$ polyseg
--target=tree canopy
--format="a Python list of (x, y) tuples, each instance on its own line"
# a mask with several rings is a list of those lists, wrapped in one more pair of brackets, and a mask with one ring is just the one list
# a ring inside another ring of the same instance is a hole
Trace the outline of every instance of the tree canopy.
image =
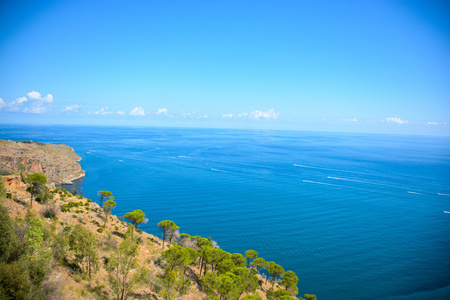
[(110, 191), (100, 190), (101, 191), (97, 191), (97, 194), (100, 198), (100, 207), (103, 207), (103, 201), (110, 200), (114, 200), (114, 197)]
[(250, 263), (251, 260), (257, 258), (258, 254), (259, 253), (254, 250), (248, 250), (245, 252), (245, 256), (247, 259), (247, 268), (249, 267)]
[(164, 243), (167, 235), (174, 232), (178, 229), (179, 229), (179, 226), (176, 225), (174, 221), (169, 220), (165, 220), (160, 222), (156, 225), (163, 231), (163, 249), (164, 247)]
[(110, 211), (116, 207), (116, 202), (112, 200), (108, 200), (104, 203), (103, 207), (105, 214), (105, 226), (106, 224), (108, 219), (108, 215), (112, 212)]
[(136, 229), (137, 227), (137, 226), (145, 221), (145, 213), (141, 210), (134, 210), (133, 212), (129, 212), (124, 215), (124, 218), (131, 222), (135, 227)]
[(42, 174), (38, 173), (34, 173), (29, 175), (25, 178), (25, 182), (33, 184), (32, 185), (30, 190), (31, 198), (31, 207), (33, 203), (33, 196), (38, 193), (39, 187), (47, 182), (47, 181), (46, 177)]

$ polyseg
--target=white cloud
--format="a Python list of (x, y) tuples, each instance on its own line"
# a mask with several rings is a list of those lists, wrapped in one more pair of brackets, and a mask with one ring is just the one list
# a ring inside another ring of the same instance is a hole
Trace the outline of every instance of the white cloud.
[(124, 112), (122, 111), (117, 111), (116, 114), (120, 115), (124, 115)]
[(6, 101), (5, 103), (1, 97), (0, 99), (0, 109), (2, 109), (2, 108), (7, 106)]
[(159, 108), (156, 112), (155, 114), (159, 116), (160, 115), (167, 115), (168, 113), (168, 109), (166, 108)]
[(27, 102), (27, 98), (25, 97), (22, 97), (18, 98), (14, 101), (11, 103), (15, 103), (20, 104), (24, 102)]
[(395, 123), (403, 125), (403, 124), (407, 124), (410, 123), (406, 120), (403, 120), (397, 117), (391, 117), (384, 119), (387, 121), (385, 122), (391, 123)]
[(255, 111), (251, 113), (250, 114), (250, 118), (255, 119), (277, 119), (279, 115), (279, 113), (276, 113), (273, 108), (271, 110), (270, 108), (267, 112), (259, 111)]
[(130, 111), (129, 115), (144, 116), (145, 116), (145, 114), (144, 109), (141, 106), (137, 107), (136, 107)]
[(351, 119), (340, 119), (341, 121), (350, 122), (357, 122), (359, 121), (355, 118)]
[(50, 94), (48, 94), (48, 95), (40, 99), (46, 102), (51, 103), (53, 102), (53, 96)]
[(36, 100), (41, 99), (41, 94), (37, 92), (33, 91), (31, 92), (30, 92), (26, 94), (27, 98), (31, 99), (35, 99)]
[(90, 111), (87, 113), (92, 114), (96, 114), (101, 115), (112, 114), (112, 110), (111, 112), (108, 107), (104, 107), (106, 108), (101, 108), (100, 110), (93, 112)]
[(445, 122), (431, 122), (429, 121), (425, 124), (430, 125), (447, 125), (447, 123)]
[(67, 106), (66, 107), (63, 111), (64, 112), (68, 112), (70, 111), (77, 112), (78, 110), (81, 106), (82, 105), (74, 104), (73, 105)]
[(181, 113), (181, 117), (188, 118), (193, 117), (200, 111), (198, 110), (196, 111), (195, 111), (187, 113), (183, 111)]
[(240, 118), (249, 116), (248, 115), (248, 113), (242, 113), (237, 116)]
[(231, 113), (229, 114), (224, 114), (223, 113), (222, 118), (233, 118), (233, 114)]
[(9, 103), (4, 102), (3, 99), (0, 105), (0, 109), (4, 108), (8, 111), (13, 112), (36, 113), (44, 113), (48, 111), (48, 110), (52, 108), (53, 96), (50, 94), (44, 97), (41, 97), (41, 94), (35, 91), (26, 94), (26, 96), (17, 98), (17, 99)]

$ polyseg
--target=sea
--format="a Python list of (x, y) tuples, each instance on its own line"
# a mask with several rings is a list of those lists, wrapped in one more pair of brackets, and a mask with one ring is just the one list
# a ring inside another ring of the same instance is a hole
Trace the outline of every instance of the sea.
[(162, 220), (173, 220), (180, 228), (180, 232), (212, 238), (225, 251), (241, 253), (253, 248), (265, 260), (275, 262), (299, 275), (299, 295), (316, 293), (318, 300), (335, 299), (450, 299), (450, 212), (450, 179), (450, 137), (256, 130), (142, 127), (0, 125), (0, 139), (29, 140), (69, 145), (82, 157), (81, 165), (87, 175), (66, 188), (70, 191), (75, 187), (87, 197), (98, 202), (97, 190), (110, 190), (118, 203), (112, 214), (121, 215), (139, 208), (145, 212), (149, 222), (139, 225), (142, 230), (161, 236), (156, 224)]

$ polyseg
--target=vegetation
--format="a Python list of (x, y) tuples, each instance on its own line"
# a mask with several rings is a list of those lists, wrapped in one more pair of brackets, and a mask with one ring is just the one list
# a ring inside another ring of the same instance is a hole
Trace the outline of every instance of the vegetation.
[[(269, 299), (277, 300), (304, 299), (297, 298), (299, 277), (292, 271), (284, 272), (284, 268), (272, 261), (266, 261), (254, 250), (247, 250), (244, 256), (240, 253), (230, 253), (218, 247), (216, 242), (209, 238), (178, 233), (180, 227), (170, 220), (164, 220), (155, 225), (162, 231), (162, 241), (138, 229), (138, 225), (146, 222), (143, 210), (136, 210), (123, 215), (131, 224), (112, 218), (110, 213), (118, 204), (111, 199), (103, 199), (103, 215), (99, 207), (88, 199), (62, 189), (50, 189), (49, 194), (57, 197), (49, 197), (45, 205), (39, 202), (37, 207), (24, 206), (6, 198), (6, 190), (0, 181), (0, 235), (0, 299), (146, 299), (181, 299), (185, 294), (188, 299), (254, 300)], [(304, 294), (305, 299), (316, 299), (315, 295)], [(16, 208), (12, 210), (4, 207), (5, 203)], [(57, 281), (57, 274), (66, 276)], [(113, 226), (106, 227), (109, 218)]]
[(100, 196), (100, 207), (103, 207), (103, 201), (110, 200), (114, 200), (114, 196), (111, 195), (113, 194), (109, 191), (108, 191), (101, 190), (97, 192), (97, 195)]
[(124, 215), (124, 218), (131, 222), (137, 230), (137, 226), (145, 221), (145, 213), (141, 210), (134, 210), (133, 212), (129, 212)]
[(33, 201), (33, 196), (37, 194), (39, 192), (39, 188), (44, 184), (48, 181), (47, 180), (45, 176), (39, 173), (34, 173), (32, 174), (27, 176), (25, 180), (27, 183), (31, 183), (31, 187), (29, 191), (30, 191), (31, 197), (31, 201), (30, 203), (32, 207)]
[(103, 207), (105, 214), (105, 221), (104, 225), (105, 227), (108, 219), (108, 217), (111, 212), (111, 210), (115, 208), (116, 206), (116, 202), (112, 200), (106, 200)]
[(163, 231), (163, 249), (164, 247), (164, 243), (166, 239), (166, 236), (170, 236), (173, 237), (173, 233), (180, 228), (174, 223), (174, 221), (169, 220), (165, 220), (160, 222), (159, 222), (157, 226)]

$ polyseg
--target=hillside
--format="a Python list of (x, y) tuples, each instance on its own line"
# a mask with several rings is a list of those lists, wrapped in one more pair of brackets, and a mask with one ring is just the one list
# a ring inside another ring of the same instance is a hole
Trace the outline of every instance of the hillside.
[(0, 175), (19, 174), (20, 172), (29, 173), (37, 172), (45, 175), (48, 181), (57, 184), (66, 183), (70, 183), (74, 180), (83, 177), (85, 173), (78, 163), (81, 159), (74, 151), (71, 147), (63, 144), (58, 145), (47, 143), (41, 143), (30, 141), (12, 141), (0, 140), (0, 156), (1, 160), (0, 171)]
[[(161, 230), (163, 239), (139, 230), (137, 225), (148, 221), (143, 211), (135, 211), (120, 218), (112, 213), (117, 201), (110, 192), (104, 191), (103, 207), (79, 194), (75, 190), (70, 193), (64, 189), (55, 188), (53, 182), (32, 186), (24, 181), (25, 175), (0, 176), (0, 299), (160, 299), (287, 300), (304, 299), (295, 297), (298, 292), (297, 284), (299, 279), (294, 272), (285, 270), (273, 261), (266, 261), (253, 250), (246, 251), (245, 256), (239, 253), (229, 253), (219, 248), (213, 239), (182, 233), (173, 221), (149, 220)], [(48, 164), (48, 156), (60, 151), (62, 157), (76, 159), (72, 149), (64, 145), (30, 143), (17, 143), (9, 153), (20, 151), (21, 157), (32, 157), (34, 166)], [(317, 299), (314, 295), (304, 294), (307, 300)], [(39, 161), (45, 157), (46, 162)], [(2, 164), (2, 168), (10, 167)]]

